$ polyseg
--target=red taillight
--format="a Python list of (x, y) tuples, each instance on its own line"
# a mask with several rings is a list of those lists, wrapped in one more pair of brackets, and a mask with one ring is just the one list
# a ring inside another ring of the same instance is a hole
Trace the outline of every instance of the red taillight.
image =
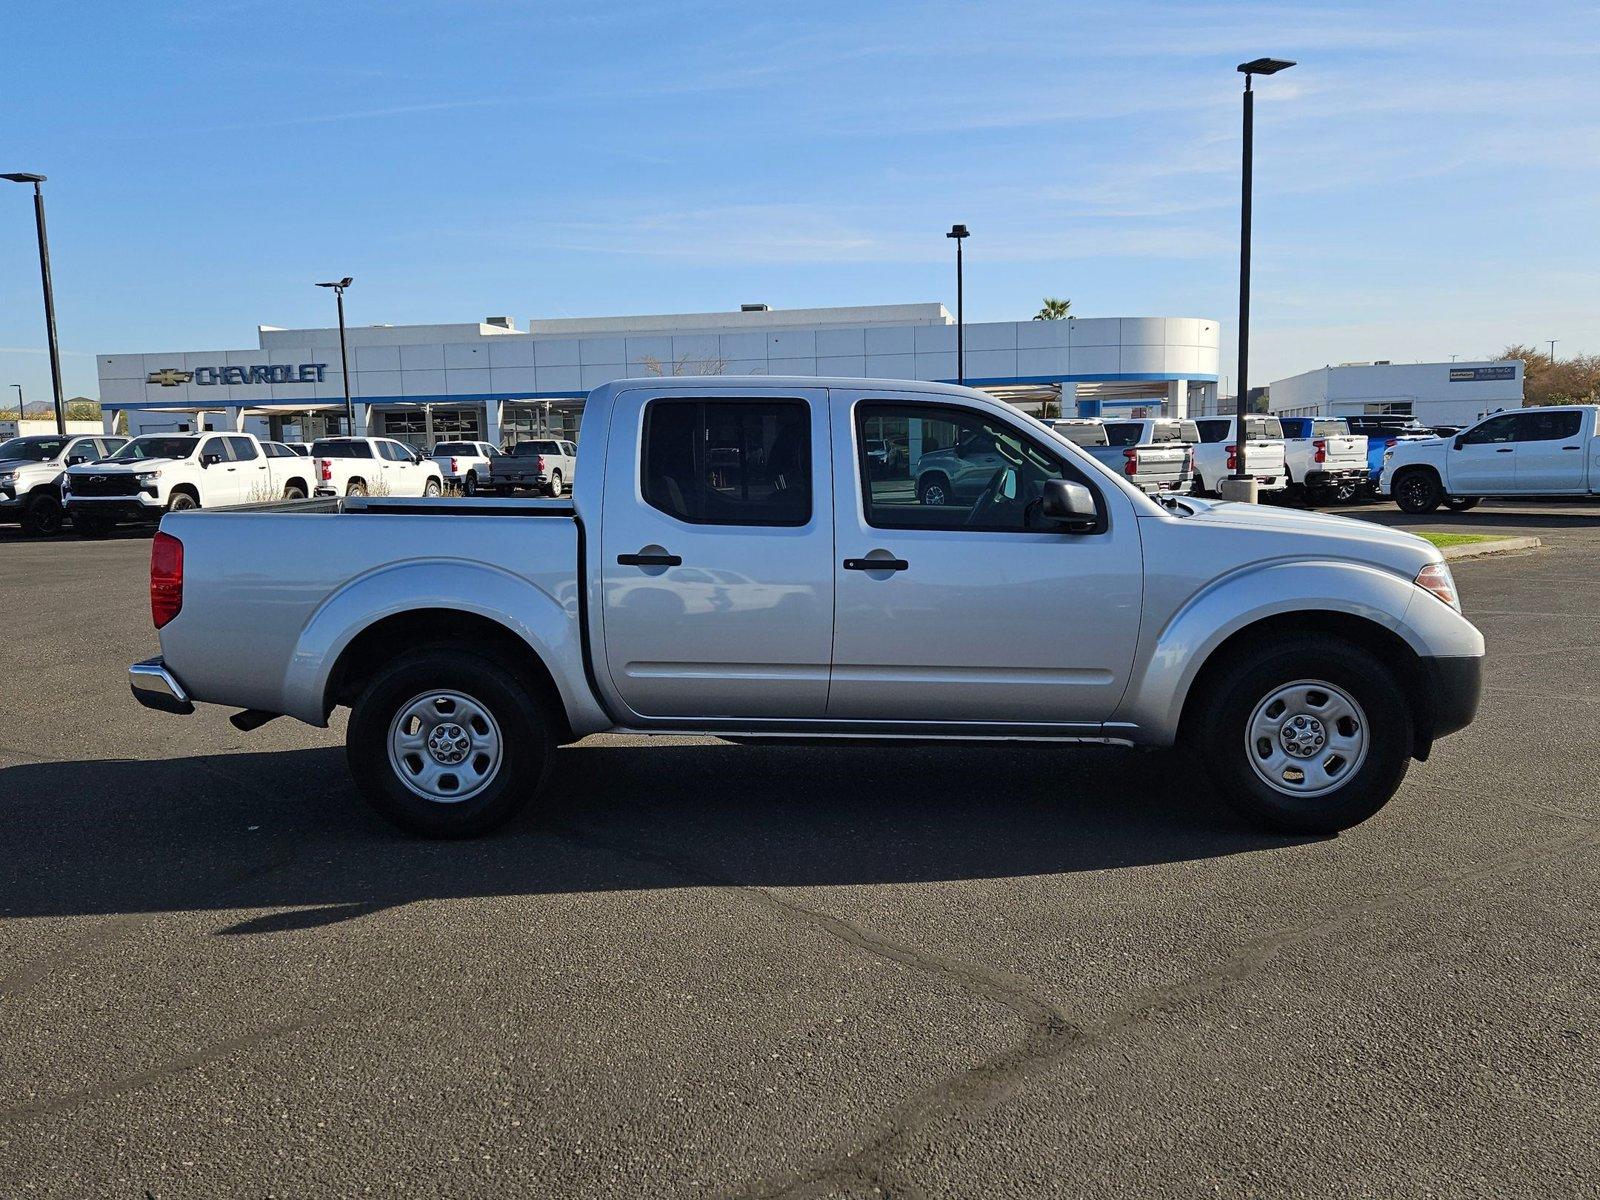
[(321, 481), (331, 481), (332, 477), (331, 465), (331, 460), (327, 459), (318, 459), (318, 466)]
[(181, 612), (183, 596), (183, 545), (178, 539), (164, 532), (157, 532), (152, 544), (150, 574), (150, 597), (152, 618), (156, 628), (161, 629)]
[(1129, 447), (1124, 449), (1123, 453), (1124, 457), (1124, 473), (1129, 476), (1135, 476), (1138, 469), (1137, 448)]
[(544, 455), (538, 455), (536, 462), (536, 470), (543, 472), (546, 467)]
[(1227, 470), (1232, 471), (1237, 470), (1238, 464), (1238, 446), (1230, 444), (1226, 446), (1227, 460)]
[(1326, 461), (1326, 448), (1327, 444), (1325, 439), (1317, 439), (1313, 441), (1314, 451), (1314, 462), (1322, 463)]
[(1384, 443), (1386, 449), (1394, 447), (1397, 444), (1398, 438), (1387, 438)]
[(452, 475), (459, 473), (458, 460), (453, 456), (450, 461), (450, 471)]

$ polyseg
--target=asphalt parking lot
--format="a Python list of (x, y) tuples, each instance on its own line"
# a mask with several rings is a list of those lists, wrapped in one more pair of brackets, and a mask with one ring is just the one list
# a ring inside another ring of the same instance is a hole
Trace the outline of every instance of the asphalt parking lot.
[(592, 1196), (1574, 1195), (1596, 1187), (1600, 1117), (1600, 505), (1489, 505), (1466, 515), (1407, 519), (1387, 505), (1351, 511), (1389, 524), (1540, 535), (1544, 550), (1457, 565), (1465, 607), (1489, 639), (1488, 691), (1478, 723), (1441, 743), (1377, 818), (1334, 839), (1268, 837), (1238, 823), (1177, 754), (1055, 748), (763, 749), (699, 739), (596, 738), (560, 751), (552, 803), (499, 836), (454, 845), (407, 841), (361, 807), (345, 774), (340, 734), (279, 721), (240, 735), (217, 710), (177, 719), (139, 709), (126, 694), (125, 664), (156, 652), (146, 593), (147, 535), (34, 543), (0, 531), (0, 1048), (0, 1191), (9, 1196), (583, 1195)]

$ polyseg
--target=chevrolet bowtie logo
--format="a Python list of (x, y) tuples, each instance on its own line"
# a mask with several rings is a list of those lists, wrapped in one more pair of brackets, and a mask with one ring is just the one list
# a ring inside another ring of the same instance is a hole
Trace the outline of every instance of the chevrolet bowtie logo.
[(147, 377), (147, 385), (159, 385), (165, 387), (173, 387), (190, 382), (193, 377), (193, 372), (167, 368), (151, 372)]

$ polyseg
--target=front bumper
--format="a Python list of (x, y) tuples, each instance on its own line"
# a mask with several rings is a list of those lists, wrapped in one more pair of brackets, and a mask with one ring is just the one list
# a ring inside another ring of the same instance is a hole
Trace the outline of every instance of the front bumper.
[(180, 682), (166, 667), (161, 657), (157, 656), (131, 665), (129, 669), (129, 681), (134, 698), (144, 707), (179, 715), (191, 715), (195, 710), (195, 706)]
[(139, 496), (99, 497), (81, 497), (73, 495), (66, 497), (64, 503), (69, 516), (75, 512), (92, 512), (108, 514), (115, 520), (137, 522), (157, 521), (166, 513), (166, 506), (156, 497), (142, 492)]
[(1428, 732), (1430, 741), (1462, 729), (1474, 719), (1479, 706), (1482, 692), (1484, 660), (1482, 656), (1454, 656), (1450, 657), (1423, 657), (1421, 661), (1427, 678), (1431, 726)]

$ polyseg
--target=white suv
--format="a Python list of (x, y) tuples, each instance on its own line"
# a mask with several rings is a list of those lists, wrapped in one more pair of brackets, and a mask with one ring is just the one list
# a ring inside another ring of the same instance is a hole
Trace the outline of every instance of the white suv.
[(443, 477), (438, 465), (396, 440), (378, 437), (337, 437), (317, 440), (312, 446), (310, 457), (314, 465), (316, 496), (367, 495), (371, 494), (403, 497), (440, 496), (443, 490)]

